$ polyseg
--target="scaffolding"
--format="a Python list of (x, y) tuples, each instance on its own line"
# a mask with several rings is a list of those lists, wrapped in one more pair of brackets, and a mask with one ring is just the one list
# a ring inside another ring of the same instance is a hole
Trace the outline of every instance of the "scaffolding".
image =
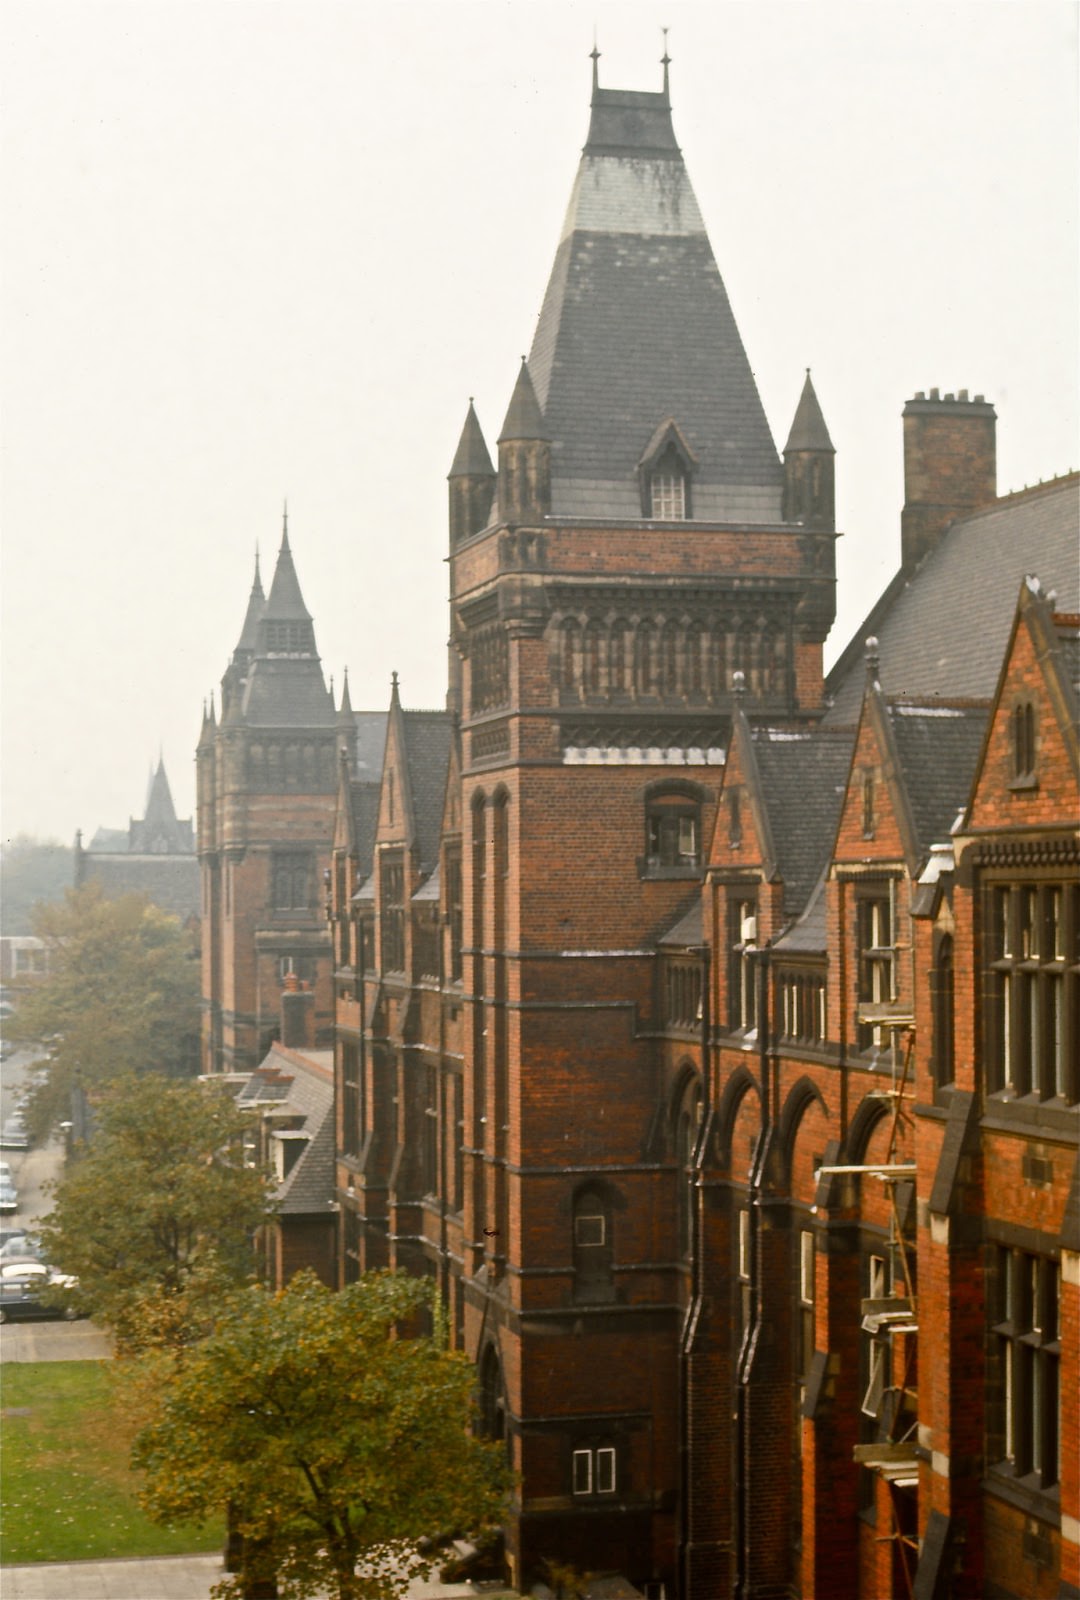
[[(824, 1175), (857, 1175), (876, 1179), (885, 1184), (889, 1202), (889, 1283), (870, 1286), (884, 1291), (860, 1300), (861, 1330), (872, 1337), (870, 1380), (860, 1409), (880, 1421), (884, 1409), (886, 1438), (854, 1447), (854, 1461), (871, 1470), (888, 1485), (892, 1527), (878, 1541), (894, 1545), (909, 1600), (914, 1596), (914, 1568), (919, 1549), (918, 1535), (905, 1529), (900, 1496), (918, 1487), (917, 1426), (917, 1389), (912, 1379), (918, 1322), (911, 1249), (906, 1239), (897, 1195), (898, 1185), (915, 1179), (916, 1163), (896, 1159), (900, 1135), (911, 1120), (904, 1110), (915, 1039), (914, 1016), (895, 999), (895, 959), (893, 963), (893, 999), (859, 1006), (856, 1020), (890, 1030), (890, 1086), (873, 1092), (893, 1105), (886, 1154), (883, 1162), (827, 1165), (819, 1170)], [(902, 1065), (898, 1061), (898, 1042), (906, 1034)]]

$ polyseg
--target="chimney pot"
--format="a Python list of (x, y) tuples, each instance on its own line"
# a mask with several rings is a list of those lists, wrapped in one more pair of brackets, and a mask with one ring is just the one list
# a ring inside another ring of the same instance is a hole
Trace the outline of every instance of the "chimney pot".
[(940, 396), (939, 389), (938, 387), (932, 387), (929, 392), (929, 396), (930, 400), (935, 401), (939, 400)]
[(957, 397), (959, 401), (967, 402), (969, 397), (968, 392), (966, 388), (958, 391)]

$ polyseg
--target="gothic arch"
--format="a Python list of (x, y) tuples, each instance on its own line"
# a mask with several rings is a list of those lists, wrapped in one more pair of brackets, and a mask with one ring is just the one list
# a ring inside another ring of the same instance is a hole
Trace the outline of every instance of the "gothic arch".
[(881, 1120), (889, 1114), (889, 1106), (885, 1100), (876, 1098), (868, 1094), (861, 1101), (850, 1123), (846, 1144), (845, 1161), (850, 1164), (857, 1164), (863, 1161), (870, 1139)]
[(791, 1184), (792, 1163), (797, 1139), (805, 1116), (815, 1101), (828, 1119), (829, 1109), (819, 1088), (810, 1078), (803, 1075), (789, 1092), (780, 1116), (779, 1125), (779, 1150), (781, 1166), (781, 1180), (786, 1190), (790, 1190)]
[(746, 1066), (740, 1064), (727, 1083), (716, 1111), (717, 1149), (720, 1166), (727, 1168), (730, 1164), (732, 1135), (736, 1119), (747, 1092), (753, 1092), (756, 1098), (760, 1098), (757, 1083)]

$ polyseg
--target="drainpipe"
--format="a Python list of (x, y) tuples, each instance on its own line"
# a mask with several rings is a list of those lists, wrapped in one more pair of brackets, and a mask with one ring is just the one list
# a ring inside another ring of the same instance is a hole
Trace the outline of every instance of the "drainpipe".
[(770, 947), (766, 945), (755, 951), (761, 1125), (749, 1178), (749, 1236), (750, 1322), (744, 1333), (738, 1364), (738, 1383), (736, 1399), (736, 1479), (737, 1569), (736, 1594), (740, 1600), (748, 1600), (751, 1593), (751, 1547), (749, 1490), (748, 1485), (751, 1450), (749, 1431), (751, 1382), (764, 1316), (761, 1245), (767, 1162), (772, 1132), (769, 994)]

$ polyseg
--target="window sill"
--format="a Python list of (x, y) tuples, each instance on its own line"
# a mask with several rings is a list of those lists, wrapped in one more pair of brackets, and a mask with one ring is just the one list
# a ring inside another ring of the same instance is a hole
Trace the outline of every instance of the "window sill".
[(1005, 1464), (988, 1467), (984, 1485), (987, 1491), (1017, 1508), (1056, 1528), (1060, 1528), (1061, 1516), (1059, 1483), (1047, 1489), (1038, 1486), (1038, 1473), (1016, 1476)]
[(694, 881), (700, 879), (702, 871), (700, 864), (695, 862), (671, 866), (651, 865), (639, 857), (638, 864), (638, 877), (643, 881)]
[(1008, 783), (1007, 787), (1010, 792), (1017, 793), (1036, 791), (1039, 787), (1038, 774), (1030, 773), (1016, 777)]

